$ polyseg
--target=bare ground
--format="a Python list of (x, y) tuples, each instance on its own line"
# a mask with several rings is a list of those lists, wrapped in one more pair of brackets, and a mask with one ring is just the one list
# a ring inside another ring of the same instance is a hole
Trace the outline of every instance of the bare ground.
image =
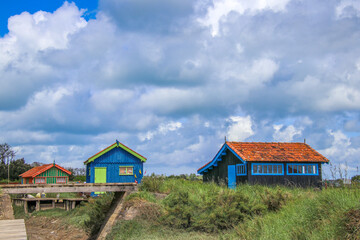
[(49, 240), (47, 239), (56, 240), (60, 240), (66, 239), (73, 240), (71, 239), (78, 240), (87, 240), (88, 238), (87, 234), (83, 230), (67, 224), (61, 222), (61, 220), (59, 219), (50, 218), (41, 216), (31, 217), (25, 220), (27, 234), (29, 240)]

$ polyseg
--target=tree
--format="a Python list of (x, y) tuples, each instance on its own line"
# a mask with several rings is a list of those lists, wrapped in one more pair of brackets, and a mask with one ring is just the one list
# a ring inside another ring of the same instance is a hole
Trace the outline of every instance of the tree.
[(24, 158), (14, 160), (15, 158), (16, 152), (12, 149), (10, 145), (6, 143), (2, 144), (0, 144), (0, 179), (5, 179), (14, 180), (19, 179), (19, 175), (32, 168), (29, 164), (26, 164)]
[(12, 150), (10, 145), (6, 143), (2, 144), (0, 144), (0, 163), (3, 164), (7, 164), (14, 159), (15, 155), (15, 151)]

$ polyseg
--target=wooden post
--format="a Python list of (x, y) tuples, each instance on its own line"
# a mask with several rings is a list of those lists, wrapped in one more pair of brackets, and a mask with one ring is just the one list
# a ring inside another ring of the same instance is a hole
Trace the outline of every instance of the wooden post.
[(76, 203), (76, 201), (72, 201), (72, 205), (71, 209), (75, 209)]
[(40, 200), (37, 200), (36, 203), (36, 211), (39, 211), (40, 209)]
[(55, 208), (55, 200), (52, 200), (52, 208)]
[(24, 204), (24, 211), (26, 215), (28, 212), (28, 203), (25, 199)]

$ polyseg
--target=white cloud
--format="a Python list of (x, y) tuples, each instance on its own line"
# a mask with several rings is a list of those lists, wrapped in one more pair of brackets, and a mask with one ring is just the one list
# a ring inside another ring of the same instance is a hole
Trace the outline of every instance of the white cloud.
[(225, 20), (228, 14), (232, 12), (236, 12), (239, 14), (247, 14), (252, 15), (256, 14), (261, 11), (270, 10), (276, 12), (280, 12), (285, 11), (287, 3), (291, 0), (256, 0), (250, 1), (228, 0), (213, 0), (213, 6), (209, 7), (205, 18), (199, 20), (203, 25), (211, 27), (212, 31), (212, 35), (215, 36), (219, 34), (219, 28), (220, 22)]
[(273, 125), (273, 127), (275, 131), (273, 135), (273, 137), (274, 141), (279, 142), (291, 142), (293, 139), (295, 135), (299, 135), (302, 133), (302, 129), (297, 129), (292, 125), (286, 126), (288, 127), (284, 127), (284, 125), (280, 124), (278, 125)]
[(356, 17), (360, 17), (360, 2), (356, 0), (342, 0), (335, 9), (336, 17), (340, 19), (343, 18)]
[(155, 131), (149, 131), (144, 134), (140, 133), (138, 136), (141, 141), (144, 141), (153, 139), (157, 134), (165, 135), (169, 132), (172, 132), (176, 131), (182, 127), (182, 123), (181, 122), (177, 122), (171, 121), (167, 123), (161, 123)]
[(243, 141), (254, 134), (254, 132), (252, 128), (252, 121), (250, 116), (243, 117), (237, 116), (232, 116), (227, 120), (231, 123), (227, 131), (226, 135), (228, 140), (231, 141)]
[(134, 92), (130, 90), (122, 89), (105, 89), (107, 90), (102, 90), (94, 92), (90, 99), (90, 101), (95, 108), (100, 111), (113, 112), (117, 111), (117, 109), (122, 106), (121, 105), (126, 103), (128, 101), (134, 96)]
[(325, 98), (319, 100), (318, 104), (318, 108), (325, 111), (349, 110), (359, 110), (360, 108), (360, 91), (351, 87), (343, 85), (339, 85), (334, 87), (327, 93)]

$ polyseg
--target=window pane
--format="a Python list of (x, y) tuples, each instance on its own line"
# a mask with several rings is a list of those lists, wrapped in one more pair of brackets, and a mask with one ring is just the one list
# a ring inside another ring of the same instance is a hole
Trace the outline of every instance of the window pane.
[(293, 173), (293, 170), (292, 165), (288, 165), (288, 173)]
[(313, 165), (313, 173), (316, 174), (317, 174), (316, 165)]
[(127, 174), (133, 174), (133, 167), (128, 167), (127, 170)]
[(120, 167), (120, 174), (126, 174), (126, 167)]

